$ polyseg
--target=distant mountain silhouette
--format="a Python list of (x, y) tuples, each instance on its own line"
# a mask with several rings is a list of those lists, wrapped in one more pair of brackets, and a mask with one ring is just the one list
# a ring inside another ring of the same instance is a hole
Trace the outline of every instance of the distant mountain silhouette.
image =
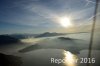
[(58, 39), (63, 40), (82, 40), (80, 39), (76, 39), (68, 37), (58, 37)]
[(57, 39), (66, 40), (73, 40), (73, 38), (65, 37), (60, 37)]
[(15, 56), (11, 55), (7, 55), (2, 53), (0, 53), (0, 66), (21, 66), (22, 62), (20, 57)]
[(16, 43), (20, 42), (20, 40), (16, 38), (6, 35), (0, 35), (0, 44), (5, 44)]
[(9, 35), (9, 36), (19, 39), (23, 39), (27, 37), (24, 35), (18, 34), (14, 34), (13, 35)]
[(35, 36), (35, 38), (44, 37), (49, 37), (54, 36), (65, 35), (62, 33), (55, 33), (45, 32), (45, 33)]
[(9, 35), (9, 36), (19, 39), (31, 38), (38, 35), (39, 34), (13, 34)]

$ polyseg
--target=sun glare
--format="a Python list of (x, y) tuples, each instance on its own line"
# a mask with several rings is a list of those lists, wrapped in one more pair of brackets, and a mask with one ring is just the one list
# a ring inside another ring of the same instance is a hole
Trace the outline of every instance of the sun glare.
[(62, 27), (67, 27), (67, 28), (72, 26), (72, 24), (70, 18), (66, 17), (61, 17), (63, 18), (59, 18), (59, 22)]

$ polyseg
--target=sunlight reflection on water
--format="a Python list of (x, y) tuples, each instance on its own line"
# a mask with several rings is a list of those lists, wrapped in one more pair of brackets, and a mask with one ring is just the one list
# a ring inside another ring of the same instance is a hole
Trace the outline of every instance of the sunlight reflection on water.
[(68, 51), (65, 51), (64, 49), (63, 55), (64, 53), (64, 57), (65, 63), (63, 63), (67, 66), (77, 66), (77, 62), (78, 58), (77, 56)]

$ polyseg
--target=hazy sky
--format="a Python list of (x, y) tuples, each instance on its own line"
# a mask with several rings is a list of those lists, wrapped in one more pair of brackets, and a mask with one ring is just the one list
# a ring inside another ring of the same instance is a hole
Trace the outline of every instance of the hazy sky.
[[(67, 32), (71, 30), (79, 31), (81, 29), (77, 29), (79, 27), (83, 28), (85, 25), (86, 27), (86, 25), (91, 23), (91, 19), (93, 16), (94, 10), (95, 0), (0, 0), (0, 34), (9, 33), (36, 33), (49, 32), (47, 31), (52, 32)], [(74, 24), (76, 29), (71, 29), (67, 29), (63, 27), (58, 23), (57, 24), (56, 17), (62, 17), (64, 16), (68, 16), (66, 17), (70, 16), (72, 20), (73, 24)]]

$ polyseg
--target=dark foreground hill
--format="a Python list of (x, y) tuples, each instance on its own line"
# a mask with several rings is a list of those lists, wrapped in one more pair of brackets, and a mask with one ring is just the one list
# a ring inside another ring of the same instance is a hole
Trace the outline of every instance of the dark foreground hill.
[(8, 55), (0, 53), (0, 66), (21, 66), (22, 62), (20, 57), (15, 56), (11, 55)]
[(20, 42), (20, 40), (16, 38), (6, 35), (0, 35), (0, 44), (7, 44), (16, 43)]

